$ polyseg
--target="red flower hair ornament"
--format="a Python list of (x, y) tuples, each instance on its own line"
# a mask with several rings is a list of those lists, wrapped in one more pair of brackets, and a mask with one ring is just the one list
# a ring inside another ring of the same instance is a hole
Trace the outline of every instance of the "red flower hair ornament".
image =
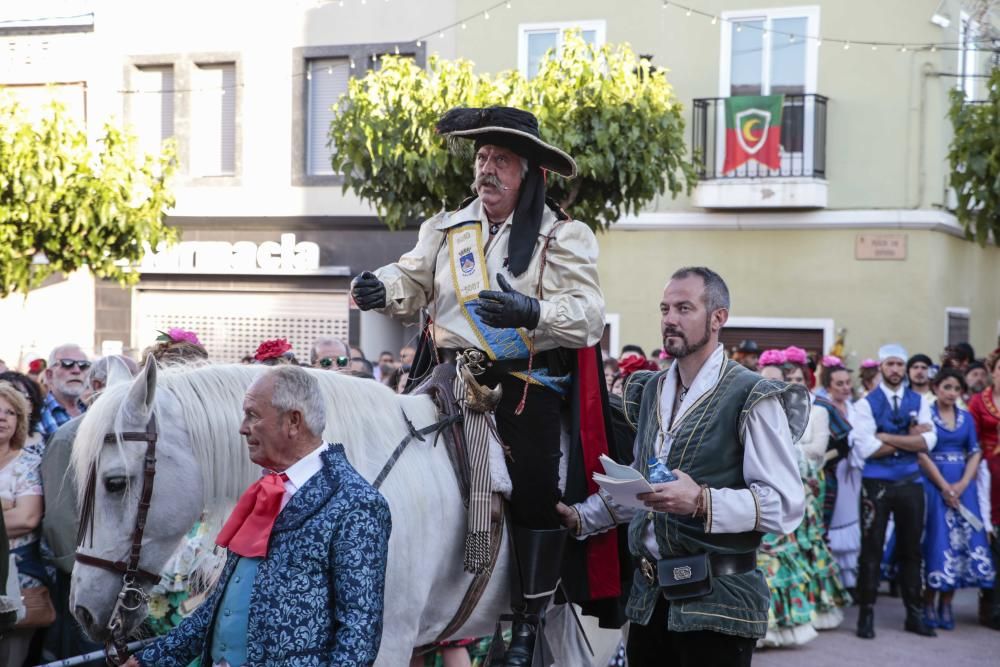
[(256, 350), (254, 357), (257, 361), (261, 362), (266, 360), (280, 357), (293, 348), (285, 338), (279, 338), (262, 342)]

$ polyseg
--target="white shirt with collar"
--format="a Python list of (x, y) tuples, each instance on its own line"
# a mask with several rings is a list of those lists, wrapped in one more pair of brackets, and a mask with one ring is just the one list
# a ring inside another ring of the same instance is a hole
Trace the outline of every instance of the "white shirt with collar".
[[(872, 456), (883, 444), (877, 437), (877, 426), (869, 402), (865, 397), (857, 401), (854, 405), (856, 412), (853, 423), (852, 435), (853, 445), (861, 456), (866, 459)], [(931, 430), (922, 434), (929, 452), (936, 446), (937, 436), (931, 417), (930, 401), (925, 396), (921, 396), (921, 403), (917, 417), (918, 425), (931, 425)], [(905, 388), (902, 383), (894, 389), (890, 388), (884, 382), (879, 385), (878, 390), (882, 391), (891, 406), (893, 405), (893, 398), (897, 397), (901, 406)]]
[[(777, 397), (770, 397), (758, 402), (751, 410), (746, 420), (743, 435), (744, 448), (743, 475), (748, 489), (711, 488), (712, 522), (704, 528), (710, 533), (735, 533), (753, 530), (781, 534), (792, 532), (799, 524), (804, 514), (805, 500), (798, 464), (798, 454), (793, 445), (786, 415)], [(640, 510), (620, 506), (612, 502), (608, 496), (597, 493), (575, 506), (581, 517), (580, 538), (611, 529), (618, 523), (630, 521)], [(673, 421), (674, 428), (683, 421), (692, 407), (719, 383), (726, 361), (721, 343), (698, 372)], [(675, 362), (664, 377), (660, 397), (661, 423), (665, 426), (658, 437), (658, 458), (666, 462), (672, 443), (671, 436), (666, 431), (671, 423), (679, 369)], [(644, 542), (654, 555), (658, 554), (651, 522)], [(638, 455), (638, 441), (633, 452)], [(638, 458), (633, 466), (638, 467)]]
[(281, 507), (283, 510), (294, 494), (306, 484), (310, 478), (322, 469), (323, 463), (321, 456), (330, 446), (324, 441), (311, 452), (283, 471), (288, 478), (284, 483), (285, 493), (282, 499)]

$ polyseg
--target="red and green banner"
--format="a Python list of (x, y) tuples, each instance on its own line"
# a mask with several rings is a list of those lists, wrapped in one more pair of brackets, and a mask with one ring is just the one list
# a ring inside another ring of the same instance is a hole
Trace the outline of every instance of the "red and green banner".
[(770, 96), (738, 96), (726, 98), (725, 103), (726, 129), (726, 143), (723, 173), (731, 172), (752, 159), (763, 165), (773, 169), (780, 169), (780, 150), (782, 114), (784, 95), (772, 95)]

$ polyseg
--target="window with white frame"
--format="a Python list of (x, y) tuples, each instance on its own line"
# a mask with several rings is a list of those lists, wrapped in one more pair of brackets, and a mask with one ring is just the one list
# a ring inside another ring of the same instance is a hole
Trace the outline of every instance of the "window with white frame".
[(208, 64), (196, 64), (192, 73), (192, 124), (191, 157), (192, 174), (198, 176), (219, 176), (234, 175), (236, 167), (236, 63), (212, 63)]
[(132, 76), (132, 86), (133, 94), (131, 114), (132, 121), (138, 136), (140, 151), (156, 156), (160, 153), (164, 141), (174, 136), (174, 69), (172, 65), (158, 65), (156, 66), (137, 66)]
[(340, 96), (347, 92), (350, 75), (350, 64), (348, 58), (323, 58), (307, 60), (307, 98), (306, 159), (307, 173), (311, 175), (329, 175), (334, 173), (331, 167), (331, 149), (328, 145), (328, 136), (329, 128), (334, 116), (334, 108)]
[(530, 79), (538, 73), (539, 66), (546, 53), (552, 50), (558, 51), (561, 47), (567, 30), (580, 29), (582, 37), (587, 43), (600, 46), (606, 42), (606, 22), (602, 20), (588, 20), (544, 23), (520, 24), (519, 29), (518, 54), (519, 58), (519, 69), (524, 76)]
[[(786, 157), (793, 154), (806, 156), (803, 164), (812, 164), (812, 152), (815, 111), (815, 100), (808, 96), (816, 93), (820, 12), (818, 6), (795, 7), (722, 12), (719, 97), (769, 95), (786, 95), (782, 122), (781, 147)], [(719, 104), (719, 112), (724, 113), (724, 105)], [(718, 144), (720, 151), (724, 146), (724, 141)], [(720, 128), (726, 127), (723, 119)]]

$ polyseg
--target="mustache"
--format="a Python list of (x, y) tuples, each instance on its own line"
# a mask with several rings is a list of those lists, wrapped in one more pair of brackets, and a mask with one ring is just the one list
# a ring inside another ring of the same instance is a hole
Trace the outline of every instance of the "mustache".
[(476, 193), (481, 186), (488, 185), (494, 187), (499, 190), (509, 190), (509, 188), (505, 186), (495, 174), (482, 174), (475, 179), (471, 188)]
[(685, 338), (685, 336), (683, 332), (679, 330), (675, 329), (665, 329), (663, 332), (663, 338), (671, 336)]

